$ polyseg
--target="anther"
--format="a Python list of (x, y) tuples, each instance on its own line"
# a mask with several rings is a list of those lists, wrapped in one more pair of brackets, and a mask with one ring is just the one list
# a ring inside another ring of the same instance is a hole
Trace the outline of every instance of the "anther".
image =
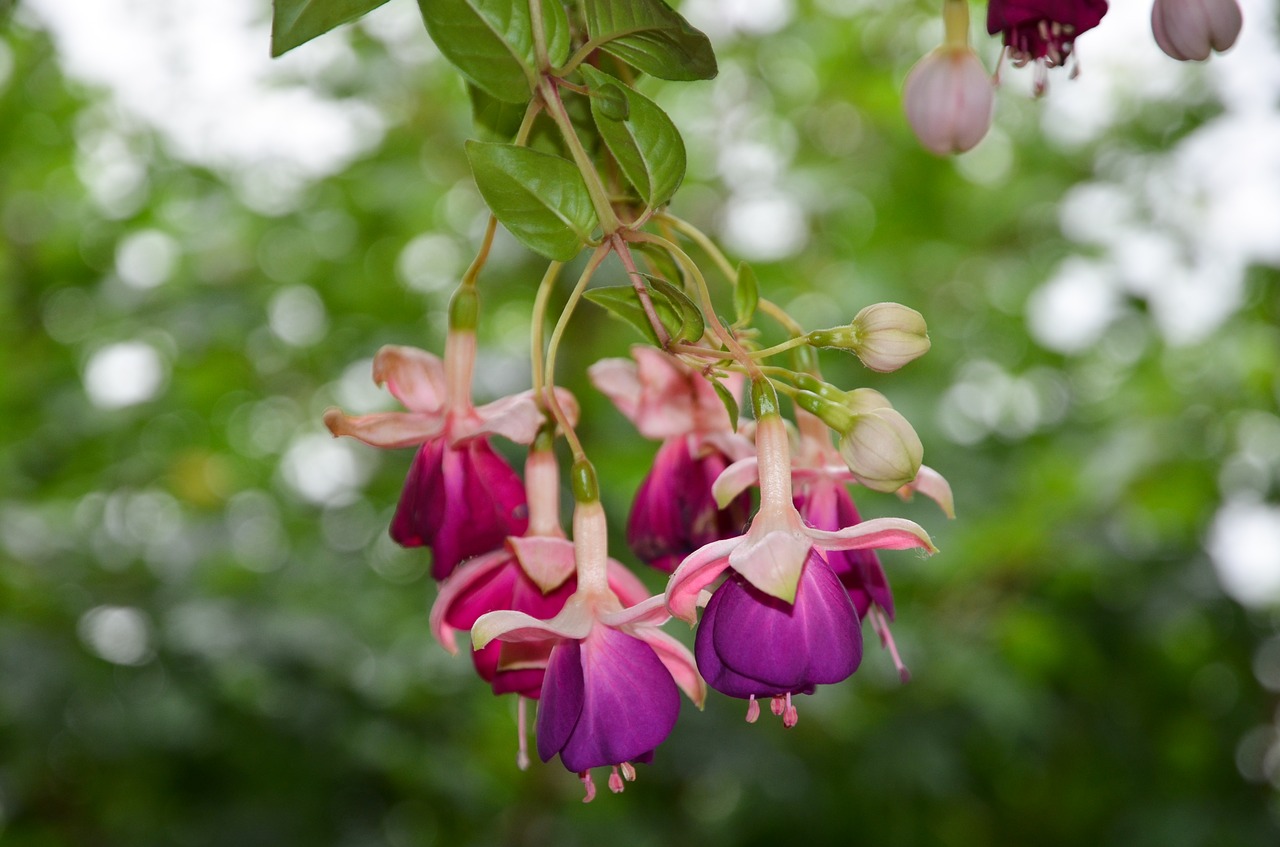
[(613, 766), (612, 771), (608, 779), (608, 786), (611, 792), (615, 794), (621, 794), (624, 790), (624, 783), (617, 766)]
[(782, 716), (785, 708), (785, 702), (782, 695), (776, 695), (772, 697), (771, 704), (771, 711), (774, 716)]
[(783, 715), (783, 723), (784, 727), (789, 729), (794, 727), (798, 722), (798, 709), (793, 705), (791, 693), (787, 692), (785, 700), (785, 707)]
[(621, 772), (625, 780), (629, 782), (633, 782), (636, 780), (637, 776), (636, 770), (632, 764), (628, 762), (622, 762), (620, 765)]
[(758, 720), (760, 713), (760, 707), (755, 695), (750, 695), (747, 712), (745, 720), (749, 723), (754, 723)]
[(579, 777), (583, 783), (585, 791), (585, 796), (582, 803), (589, 803), (593, 801), (596, 795), (596, 790), (590, 774), (590, 770), (585, 770), (579, 773)]

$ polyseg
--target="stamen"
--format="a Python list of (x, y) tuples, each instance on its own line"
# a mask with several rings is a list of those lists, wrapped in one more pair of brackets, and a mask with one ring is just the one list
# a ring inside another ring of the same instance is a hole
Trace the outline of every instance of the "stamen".
[(784, 727), (789, 729), (794, 727), (798, 722), (798, 710), (792, 703), (792, 696), (789, 691), (785, 696), (785, 710), (783, 716), (783, 723)]
[(578, 774), (579, 778), (584, 783), (585, 795), (582, 803), (589, 803), (593, 801), (596, 795), (596, 790), (590, 774), (590, 770), (584, 770)]
[(608, 786), (612, 793), (619, 794), (624, 791), (624, 783), (617, 766), (613, 766), (612, 771), (608, 779)]
[(622, 774), (625, 780), (629, 782), (633, 782), (636, 780), (637, 776), (636, 770), (632, 764), (628, 762), (622, 762), (620, 766)]
[(901, 658), (890, 630), (887, 619), (880, 609), (873, 606), (870, 610), (869, 616), (873, 627), (879, 636), (882, 646), (888, 650), (901, 680), (904, 684), (910, 681), (911, 675)]
[(785, 708), (785, 703), (782, 695), (776, 695), (772, 697), (771, 704), (771, 711), (774, 716), (782, 716)]
[(1047, 41), (1050, 39), (1049, 22), (1044, 19), (1039, 19), (1037, 28), (1040, 36), (1043, 40)]
[(517, 725), (518, 747), (516, 759), (517, 768), (523, 771), (528, 769), (530, 762), (528, 753), (527, 730), (527, 698), (517, 695)]
[(758, 720), (760, 713), (760, 707), (755, 695), (750, 695), (749, 699), (749, 703), (745, 720), (749, 723), (754, 723)]

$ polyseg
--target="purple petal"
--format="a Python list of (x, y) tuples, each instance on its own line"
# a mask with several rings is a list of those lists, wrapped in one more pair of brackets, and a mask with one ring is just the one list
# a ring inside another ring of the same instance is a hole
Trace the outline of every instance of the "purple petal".
[(443, 516), (444, 498), (439, 495), (442, 488), (442, 463), (445, 447), (443, 438), (436, 438), (424, 443), (414, 456), (390, 529), (391, 537), (402, 546), (409, 547), (425, 546), (431, 544), (437, 534)]
[(554, 651), (544, 684), (538, 719), (538, 750), (544, 762), (559, 751), (563, 765), (573, 772), (645, 758), (668, 736), (678, 716), (679, 700), (676, 684), (653, 649), (641, 640), (611, 628), (597, 625), (582, 643), (562, 642)]
[[(874, 548), (857, 550), (828, 550), (825, 554), (828, 563), (847, 589), (860, 618), (865, 616), (871, 604), (879, 605), (891, 620), (894, 616), (892, 595), (883, 569)], [(795, 499), (796, 506), (807, 523), (818, 529), (832, 531), (859, 524), (862, 520), (845, 484), (819, 477), (804, 486)]]
[(763, 695), (810, 691), (814, 685), (838, 682), (853, 674), (861, 660), (862, 642), (858, 618), (846, 591), (821, 556), (812, 552), (803, 569), (794, 604), (788, 604), (755, 588), (735, 574), (714, 592), (696, 637), (695, 652), (700, 670), (711, 686), (731, 696)]

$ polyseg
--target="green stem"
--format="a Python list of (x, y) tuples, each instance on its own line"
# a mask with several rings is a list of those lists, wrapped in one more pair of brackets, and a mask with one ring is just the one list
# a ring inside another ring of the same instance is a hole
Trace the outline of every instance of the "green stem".
[(729, 281), (736, 286), (738, 273), (718, 246), (714, 243), (712, 239), (691, 223), (675, 216), (666, 211), (655, 216), (658, 221), (668, 224), (678, 232), (691, 240), (710, 257)]
[(752, 352), (749, 354), (756, 359), (763, 359), (789, 350), (807, 343), (807, 336), (799, 336), (765, 349)]
[(689, 276), (693, 280), (698, 292), (705, 318), (714, 332), (736, 360), (753, 379), (763, 377), (759, 367), (751, 356), (724, 326), (716, 313), (705, 278), (696, 264), (678, 245), (659, 236), (644, 232), (629, 231), (625, 237), (654, 244), (667, 251)]
[(627, 244), (622, 238), (615, 234), (611, 240), (614, 248), (628, 273), (635, 291), (647, 318), (662, 348), (668, 348), (671, 342), (671, 338), (665, 326), (658, 317), (643, 276), (636, 266)]
[(561, 99), (555, 82), (551, 78), (543, 76), (538, 90), (550, 116), (556, 124), (573, 159), (583, 177), (606, 239), (619, 229), (621, 225), (609, 200), (609, 196), (591, 159), (579, 139)]
[(530, 331), (531, 345), (532, 385), (537, 402), (542, 405), (545, 380), (543, 349), (544, 328), (548, 303), (556, 281), (563, 266), (560, 262), (551, 262), (538, 287), (532, 314)]
[(554, 376), (558, 349), (569, 320), (589, 282), (600, 265), (612, 249), (611, 244), (605, 243), (596, 248), (584, 269), (569, 297), (554, 328), (548, 344), (546, 361), (544, 371), (544, 386), (543, 391), (548, 407), (552, 412), (563, 431), (573, 453), (575, 461), (586, 460), (585, 453), (568, 417), (560, 406), (554, 390), (555, 381)]
[(541, 0), (528, 0), (531, 19), (531, 27), (534, 46), (536, 66), (540, 74), (548, 70), (550, 65), (546, 43), (545, 27), (542, 12)]

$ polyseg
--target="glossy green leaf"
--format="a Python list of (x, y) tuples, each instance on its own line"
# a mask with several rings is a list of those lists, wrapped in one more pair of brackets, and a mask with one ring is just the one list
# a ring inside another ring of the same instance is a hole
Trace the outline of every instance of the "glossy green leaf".
[[(604, 96), (591, 98), (592, 114), (602, 138), (628, 180), (636, 189), (648, 207), (653, 208), (665, 204), (679, 187), (685, 174), (686, 156), (683, 140), (671, 119), (651, 100), (626, 86), (614, 78), (593, 68), (584, 66), (582, 70), (593, 93), (604, 92)], [(607, 114), (606, 102), (620, 94), (625, 101), (627, 116), (619, 120)]]
[(467, 87), (472, 109), (473, 123), (483, 136), (489, 139), (507, 142), (514, 138), (519, 130), (527, 109), (527, 104), (508, 103), (493, 97), (477, 86), (469, 83)]
[[(426, 28), (440, 51), (468, 80), (499, 100), (510, 103), (527, 103), (531, 96), (531, 84), (536, 80), (537, 66), (529, 5), (511, 0), (419, 0), (419, 6)], [(544, 2), (542, 6), (549, 58), (554, 66), (567, 60), (570, 44), (570, 31), (566, 14), (560, 2)]]
[(717, 74), (716, 60), (709, 39), (661, 0), (585, 0), (584, 7), (587, 26), (591, 41), (606, 52), (651, 75), (668, 80), (710, 79)]
[(653, 289), (668, 300), (681, 319), (681, 328), (673, 335), (677, 341), (695, 342), (701, 339), (705, 331), (705, 320), (700, 309), (682, 290), (663, 279), (656, 278), (651, 281)]
[[(588, 290), (585, 294), (585, 298), (609, 311), (610, 313), (635, 327), (648, 341), (656, 345), (660, 344), (634, 288), (628, 285), (596, 288)], [(650, 298), (658, 317), (671, 337), (678, 336), (684, 324), (684, 320), (664, 297), (656, 295), (650, 288)]]
[(751, 266), (742, 261), (737, 270), (737, 278), (734, 290), (734, 302), (737, 325), (742, 326), (749, 324), (755, 313), (759, 301), (758, 280)]
[(294, 48), (345, 23), (352, 21), (384, 4), (388, 0), (274, 0), (273, 5), (271, 44), (271, 56), (277, 57)]
[(729, 416), (733, 430), (737, 430), (740, 413), (739, 405), (732, 393), (721, 381), (713, 376), (709, 377), (709, 379), (714, 390), (724, 406)]
[(574, 257), (597, 225), (597, 219), (588, 190), (577, 168), (566, 159), (514, 145), (468, 141), (466, 150), (479, 191), (495, 216), (519, 240), (534, 251), (557, 261), (568, 261)]

